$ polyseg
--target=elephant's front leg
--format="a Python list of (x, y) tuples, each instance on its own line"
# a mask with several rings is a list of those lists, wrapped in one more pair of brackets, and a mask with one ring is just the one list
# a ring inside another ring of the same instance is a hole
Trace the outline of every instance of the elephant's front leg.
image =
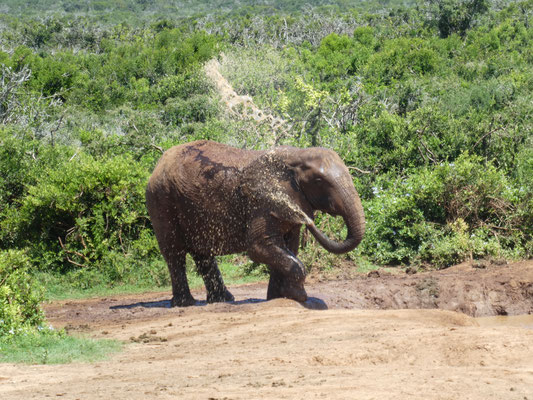
[(249, 247), (248, 254), (251, 259), (255, 262), (266, 264), (269, 268), (271, 273), (267, 294), (267, 300), (281, 297), (288, 298), (303, 302), (307, 300), (307, 296), (304, 285), (306, 274), (305, 266), (288, 247), (286, 239), (283, 235), (270, 232), (267, 234), (261, 235), (253, 241)]

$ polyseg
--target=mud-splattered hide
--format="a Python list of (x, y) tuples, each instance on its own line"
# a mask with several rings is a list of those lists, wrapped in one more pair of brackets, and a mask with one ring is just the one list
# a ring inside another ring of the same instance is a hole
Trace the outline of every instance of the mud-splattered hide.
[[(208, 141), (198, 141), (171, 148), (164, 154), (154, 170), (147, 187), (146, 196), (148, 210), (161, 251), (169, 267), (173, 289), (173, 305), (194, 305), (186, 279), (185, 268), (185, 254), (191, 254), (206, 285), (208, 301), (226, 301), (234, 299), (225, 286), (214, 257), (218, 255), (246, 252), (253, 261), (267, 264), (271, 272), (271, 276), (267, 298), (286, 297), (302, 301), (307, 297), (303, 286), (305, 279), (305, 268), (297, 256), (301, 226), (306, 225), (319, 242), (328, 250), (337, 253), (349, 251), (359, 244), (364, 232), (364, 216), (361, 204), (348, 171), (337, 154), (330, 150), (318, 148), (304, 149), (281, 147), (266, 151), (244, 150)], [(343, 217), (348, 229), (347, 239), (339, 243), (331, 240), (316, 228), (313, 222), (313, 214), (316, 209)]]

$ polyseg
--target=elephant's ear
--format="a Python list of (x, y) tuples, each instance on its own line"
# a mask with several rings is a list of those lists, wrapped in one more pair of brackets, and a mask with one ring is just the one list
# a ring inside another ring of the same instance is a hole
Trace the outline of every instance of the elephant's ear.
[(246, 196), (252, 213), (256, 213), (267, 212), (279, 219), (300, 224), (305, 224), (309, 223), (310, 219), (306, 212), (304, 204), (304, 196), (300, 191), (297, 183), (295, 179), (294, 168), (286, 162), (286, 157), (275, 149), (267, 152), (243, 169), (243, 176), (241, 189), (243, 194)]

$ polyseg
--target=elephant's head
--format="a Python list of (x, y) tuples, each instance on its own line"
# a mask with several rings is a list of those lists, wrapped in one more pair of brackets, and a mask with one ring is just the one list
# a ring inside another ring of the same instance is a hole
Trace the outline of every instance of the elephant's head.
[[(263, 155), (253, 167), (262, 178), (255, 182), (260, 185), (256, 188), (255, 195), (268, 196), (272, 198), (276, 198), (281, 201), (270, 201), (268, 206), (273, 214), (283, 219), (305, 224), (320, 244), (327, 250), (336, 254), (344, 253), (353, 250), (361, 242), (365, 228), (365, 222), (363, 208), (358, 194), (355, 188), (349, 171), (338, 155), (334, 151), (322, 148), (301, 149), (289, 147), (281, 147), (270, 151)], [(334, 216), (342, 216), (347, 227), (347, 237), (341, 242), (331, 240), (318, 229), (313, 222), (314, 211), (321, 211)]]
[(352, 250), (361, 242), (365, 228), (365, 222), (363, 208), (358, 194), (354, 186), (350, 173), (338, 155), (333, 151), (320, 148), (298, 150), (299, 155), (293, 154), (289, 163), (294, 173), (294, 179), (306, 203), (314, 210), (322, 211), (334, 216), (342, 216), (347, 227), (347, 238), (341, 242), (337, 242), (328, 238), (316, 227), (312, 221), (306, 224), (308, 228), (322, 246), (327, 250), (335, 254), (344, 253)]

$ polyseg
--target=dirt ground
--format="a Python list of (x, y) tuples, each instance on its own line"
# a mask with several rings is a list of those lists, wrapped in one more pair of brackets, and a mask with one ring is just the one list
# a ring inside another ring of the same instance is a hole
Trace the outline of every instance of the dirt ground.
[[(491, 263), (463, 264), (443, 271), (411, 274), (393, 274), (382, 271), (340, 280), (327, 280), (315, 275), (306, 286), (311, 297), (305, 304), (283, 299), (265, 302), (266, 283), (231, 287), (236, 299), (235, 303), (207, 305), (203, 302), (185, 309), (169, 308), (169, 292), (50, 303), (45, 306), (49, 321), (56, 327), (65, 327), (71, 332), (123, 340), (128, 343), (123, 352), (106, 361), (65, 365), (0, 365), (0, 399), (35, 399), (52, 398), (75, 399), (313, 399), (533, 399), (533, 260), (507, 265), (496, 265)], [(203, 291), (195, 291), (195, 298), (205, 298)], [(520, 317), (488, 317), (506, 315), (528, 314)]]

